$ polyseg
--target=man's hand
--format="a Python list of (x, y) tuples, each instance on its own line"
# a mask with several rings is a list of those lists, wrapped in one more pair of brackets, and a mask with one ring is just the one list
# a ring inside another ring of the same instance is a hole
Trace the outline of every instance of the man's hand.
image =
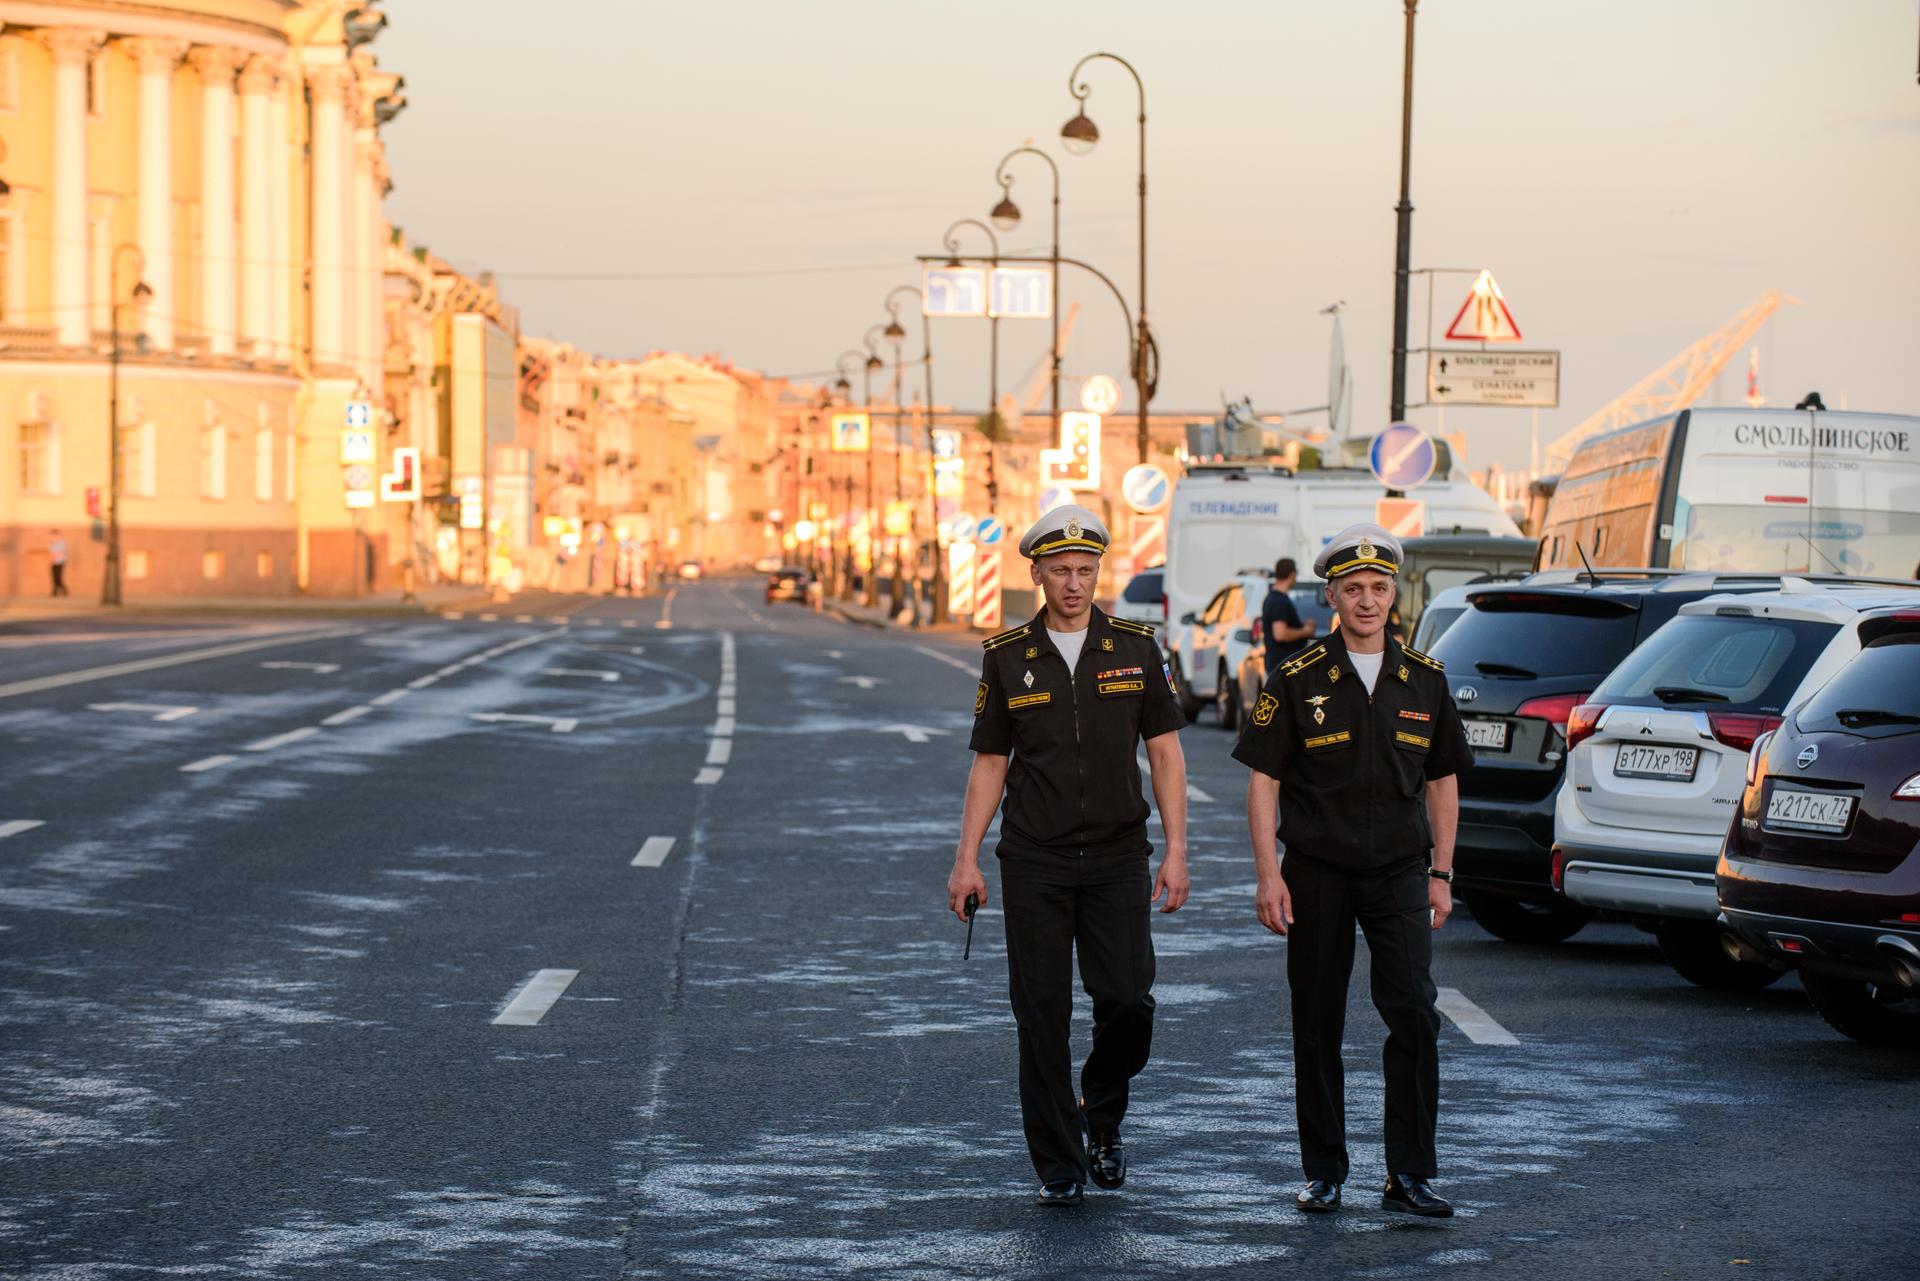
[(1452, 899), (1450, 886), (1445, 881), (1429, 877), (1429, 903), (1433, 913), (1431, 928), (1437, 931), (1445, 924), (1452, 910)]
[(1290, 893), (1277, 868), (1273, 873), (1259, 876), (1256, 893), (1256, 913), (1261, 924), (1275, 934), (1286, 935), (1293, 921)]
[(1189, 898), (1190, 884), (1184, 852), (1176, 853), (1170, 851), (1163, 858), (1156, 874), (1151, 901), (1156, 902), (1165, 894), (1167, 903), (1159, 909), (1164, 913), (1177, 912)]
[(1317, 620), (1313, 619), (1304, 620), (1304, 629), (1306, 637), (1312, 637), (1317, 631)]
[(967, 920), (966, 901), (970, 895), (978, 895), (978, 905), (985, 905), (989, 898), (987, 884), (977, 862), (957, 859), (947, 884), (950, 909), (963, 924)]

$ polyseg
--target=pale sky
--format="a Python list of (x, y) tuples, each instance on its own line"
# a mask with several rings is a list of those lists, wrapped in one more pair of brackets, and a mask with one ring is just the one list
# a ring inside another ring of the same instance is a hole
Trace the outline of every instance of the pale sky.
[[(998, 159), (1030, 137), (1062, 167), (1063, 253), (1092, 260), (1135, 296), (1135, 89), (1122, 68), (1093, 63), (1088, 111), (1103, 135), (1092, 156), (1066, 157), (1057, 132), (1074, 110), (1066, 76), (1081, 54), (1108, 49), (1136, 65), (1148, 91), (1149, 309), (1164, 361), (1155, 410), (1217, 411), (1223, 392), (1269, 413), (1326, 402), (1329, 303), (1343, 299), (1357, 432), (1387, 421), (1403, 18), (1396, 0), (833, 2), (826, 0), (390, 0), (379, 61), (406, 77), (409, 109), (385, 130), (396, 184), (386, 209), (408, 235), (466, 270), (496, 270), (527, 331), (616, 357), (659, 348), (718, 353), (771, 374), (823, 371), (885, 316), (881, 301), (957, 217), (987, 218)], [(1413, 266), (1492, 268), (1529, 347), (1563, 351), (1562, 406), (1540, 413), (1543, 441), (1571, 427), (1770, 287), (1798, 297), (1759, 337), (1763, 390), (1779, 405), (1817, 387), (1831, 406), (1920, 414), (1920, 5), (1914, 0), (1425, 0), (1418, 20), (1413, 169)], [(934, 324), (936, 399), (977, 408), (986, 402), (986, 322), (949, 320)], [(1065, 361), (1069, 374), (1126, 374), (1121, 321), (1110, 296), (1068, 276), (1063, 300), (1085, 303)], [(1444, 425), (1470, 436), (1470, 463), (1525, 461), (1527, 410), (1452, 408)], [(1006, 252), (1045, 252), (1050, 181), (1040, 162), (1022, 159), (1014, 194), (1027, 220), (1001, 239)], [(1045, 322), (1002, 323), (1001, 390), (1018, 389), (1046, 352)], [(1440, 277), (1435, 339), (1465, 294), (1466, 277)], [(1725, 404), (1745, 391), (1745, 355), (1720, 378)], [(1426, 299), (1416, 278), (1410, 346), (1424, 346)], [(1424, 398), (1424, 358), (1410, 358), (1409, 400)]]

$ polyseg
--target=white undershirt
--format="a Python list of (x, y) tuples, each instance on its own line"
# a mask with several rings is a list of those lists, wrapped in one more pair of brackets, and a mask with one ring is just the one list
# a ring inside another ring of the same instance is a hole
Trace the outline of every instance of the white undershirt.
[(1349, 651), (1348, 656), (1354, 670), (1360, 676), (1370, 696), (1374, 691), (1383, 665), (1385, 655), (1384, 651), (1368, 654)]
[(1061, 632), (1047, 628), (1048, 635), (1067, 663), (1070, 673), (1074, 671), (1089, 630), (1085, 628), (1070, 632)]

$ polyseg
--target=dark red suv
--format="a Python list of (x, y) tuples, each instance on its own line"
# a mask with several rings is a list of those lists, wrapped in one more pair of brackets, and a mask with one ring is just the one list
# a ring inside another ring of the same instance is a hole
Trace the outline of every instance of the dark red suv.
[(1920, 1048), (1920, 611), (1903, 608), (1877, 611), (1859, 622), (1862, 652), (1751, 750), (1740, 812), (1732, 823), (1716, 872), (1722, 919), (1732, 931), (1727, 945), (1744, 959), (1797, 965), (1812, 1004), (1833, 1028), (1863, 1042)]

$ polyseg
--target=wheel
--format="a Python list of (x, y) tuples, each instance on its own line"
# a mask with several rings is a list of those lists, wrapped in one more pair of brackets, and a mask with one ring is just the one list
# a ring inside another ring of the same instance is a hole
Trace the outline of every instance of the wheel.
[(1861, 980), (1842, 978), (1801, 970), (1801, 982), (1813, 1007), (1834, 1030), (1865, 1044), (1903, 1048), (1920, 1048), (1920, 994), (1892, 985), (1881, 986)]
[(1497, 893), (1468, 891), (1465, 897), (1466, 906), (1476, 922), (1490, 933), (1505, 941), (1530, 944), (1554, 944), (1570, 938), (1594, 917), (1593, 910), (1564, 900), (1549, 903), (1527, 901)]
[(1217, 676), (1215, 704), (1218, 724), (1221, 729), (1231, 732), (1238, 729), (1240, 708), (1237, 682), (1231, 680), (1223, 663)]
[(1169, 670), (1172, 675), (1176, 700), (1188, 723), (1195, 722), (1202, 706), (1193, 694), (1177, 659), (1169, 658)]
[(1710, 921), (1659, 921), (1654, 930), (1656, 941), (1663, 956), (1683, 978), (1703, 988), (1733, 991), (1753, 991), (1769, 986), (1780, 978), (1784, 972), (1765, 965), (1734, 960), (1722, 947), (1720, 927)]

